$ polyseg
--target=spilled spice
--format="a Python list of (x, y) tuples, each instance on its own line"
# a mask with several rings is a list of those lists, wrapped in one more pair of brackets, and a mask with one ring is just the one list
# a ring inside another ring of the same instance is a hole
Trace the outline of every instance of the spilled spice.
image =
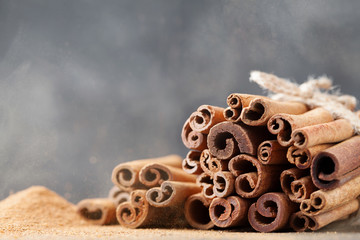
[(0, 204), (0, 232), (5, 233), (7, 232), (32, 230), (42, 228), (46, 228), (66, 226), (76, 226), (89, 225), (82, 217), (77, 214), (75, 206), (54, 192), (42, 186), (32, 186), (32, 187), (16, 193), (1, 201)]

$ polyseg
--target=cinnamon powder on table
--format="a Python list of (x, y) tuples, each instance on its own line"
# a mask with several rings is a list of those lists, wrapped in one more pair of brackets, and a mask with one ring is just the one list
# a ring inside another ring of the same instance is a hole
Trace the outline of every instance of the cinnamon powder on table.
[(0, 202), (0, 233), (19, 232), (30, 230), (42, 229), (54, 227), (81, 226), (88, 225), (87, 221), (82, 218), (76, 211), (75, 205), (74, 205), (47, 188), (40, 186), (32, 186), (32, 187), (16, 193), (1, 201)]

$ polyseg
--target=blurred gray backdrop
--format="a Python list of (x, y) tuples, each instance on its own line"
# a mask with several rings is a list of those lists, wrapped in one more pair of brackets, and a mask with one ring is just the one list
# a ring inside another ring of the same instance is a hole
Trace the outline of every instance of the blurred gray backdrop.
[(341, 85), (342, 92), (360, 97), (359, 91), (360, 83), (360, 1), (307, 0), (303, 1), (255, 1), (125, 0), (121, 1), (43, 0), (0, 0), (0, 199), (5, 198), (10, 192), (20, 190), (33, 185), (43, 185), (57, 192), (71, 201), (76, 202), (83, 198), (105, 196), (112, 185), (110, 179), (112, 168), (120, 162), (175, 153), (184, 156), (187, 152), (180, 139), (181, 127), (188, 116), (201, 104), (224, 106), (226, 97), (233, 92), (263, 94), (260, 89), (248, 81), (249, 71), (257, 69), (302, 82), (310, 75), (326, 74), (334, 79), (335, 84)]

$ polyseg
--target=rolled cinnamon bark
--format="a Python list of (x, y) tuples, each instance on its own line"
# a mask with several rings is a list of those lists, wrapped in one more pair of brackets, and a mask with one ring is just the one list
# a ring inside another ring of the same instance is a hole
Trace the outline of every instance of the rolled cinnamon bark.
[(354, 135), (354, 130), (351, 124), (348, 120), (343, 119), (339, 119), (334, 121), (326, 123), (316, 124), (318, 125), (307, 126), (299, 129), (293, 130), (292, 137), (294, 141), (294, 146), (302, 149), (311, 147), (317, 145), (327, 143), (334, 143), (342, 141), (348, 139)]
[(203, 171), (200, 166), (200, 158), (201, 152), (190, 150), (192, 151), (189, 151), (186, 157), (183, 161), (182, 164), (182, 168), (186, 173), (191, 174), (199, 174), (203, 172)]
[(206, 198), (201, 194), (196, 194), (192, 195), (186, 200), (184, 209), (185, 213), (185, 217), (187, 221), (193, 228), (206, 230), (214, 227), (214, 223), (211, 220), (209, 214), (209, 207), (211, 200), (210, 200)]
[(214, 181), (213, 191), (216, 197), (224, 197), (228, 196), (234, 192), (234, 183), (235, 179), (232, 173), (228, 171), (219, 171), (221, 172), (216, 172), (214, 175)]
[(113, 186), (109, 192), (108, 197), (108, 198), (112, 200), (116, 207), (117, 206), (121, 203), (124, 202), (131, 200), (130, 199), (130, 193), (120, 189), (116, 186)]
[(311, 209), (304, 207), (300, 209), (305, 213), (310, 214), (318, 214), (322, 212), (325, 212), (335, 207), (343, 204), (343, 203), (354, 199), (360, 195), (360, 176), (357, 176), (344, 184), (338, 187), (331, 190), (319, 190), (312, 193), (310, 197), (310, 203), (312, 207)]
[(207, 148), (207, 135), (193, 130), (190, 125), (190, 119), (187, 119), (182, 129), (181, 137), (182, 139), (183, 144), (188, 148), (194, 150), (201, 151)]
[(240, 153), (244, 153), (252, 155), (256, 155), (258, 146), (265, 140), (271, 139), (272, 137), (265, 128), (261, 127), (255, 127), (247, 126), (241, 123), (236, 124), (231, 122), (223, 122), (218, 124), (211, 128), (210, 132), (207, 139), (209, 148), (211, 155), (217, 158), (217, 159), (226, 160)]
[(146, 194), (146, 198), (150, 205), (157, 207), (161, 207), (178, 206), (183, 205), (187, 197), (196, 193), (200, 193), (201, 187), (194, 183), (170, 181), (166, 181), (161, 184), (161, 187), (155, 187), (148, 190)]
[(257, 197), (268, 191), (273, 191), (280, 190), (280, 184), (279, 179), (281, 172), (283, 168), (283, 165), (264, 165), (260, 163), (257, 159), (249, 155), (241, 154), (231, 159), (229, 163), (229, 169), (236, 178), (235, 183), (235, 190), (237, 194), (244, 198), (252, 198)]
[(330, 112), (322, 108), (316, 108), (314, 109), (299, 115), (285, 114), (281, 113), (275, 115), (270, 118), (267, 125), (269, 131), (273, 134), (277, 134), (277, 139), (281, 146), (290, 146), (294, 141), (291, 137), (292, 132), (296, 129), (317, 124), (333, 121), (333, 118)]
[(214, 190), (214, 184), (213, 177), (210, 175), (206, 173), (201, 173), (197, 178), (196, 183), (197, 185), (202, 187), (202, 192), (203, 196), (209, 199), (212, 199), (216, 197)]
[(299, 203), (304, 200), (309, 198), (311, 193), (318, 189), (314, 186), (314, 185), (311, 180), (311, 178), (309, 175), (309, 171), (303, 170), (301, 170), (297, 168), (293, 168), (285, 170), (281, 173), (280, 179), (281, 185), (283, 191), (289, 198), (291, 200), (295, 202), (299, 202)]
[(214, 224), (214, 225), (219, 227), (224, 228), (239, 226), (245, 226), (248, 222), (247, 218), (248, 214), (248, 210), (252, 202), (248, 199), (244, 199), (240, 197), (236, 196), (230, 196), (226, 198), (217, 198), (213, 199), (211, 203), (209, 208), (209, 212), (211, 220)]
[(117, 223), (116, 216), (116, 207), (112, 200), (107, 198), (97, 198), (95, 199), (85, 199), (81, 201), (77, 204), (77, 210), (79, 214), (94, 224), (99, 225), (106, 225), (115, 224)]
[(191, 114), (189, 120), (190, 127), (191, 127), (193, 131), (199, 132), (204, 134), (208, 134), (211, 127), (220, 122), (225, 121), (225, 119), (223, 115), (224, 108), (214, 106), (206, 105), (201, 105), (197, 110), (197, 111)]
[(200, 158), (200, 165), (202, 170), (206, 173), (212, 176), (214, 175), (214, 173), (221, 171), (227, 171), (228, 169), (228, 162), (230, 161), (224, 160), (219, 160), (216, 158), (211, 156), (210, 151), (207, 149), (206, 149), (202, 151)]
[(299, 169), (305, 169), (310, 168), (313, 159), (316, 155), (317, 154), (326, 149), (334, 145), (335, 144), (320, 144), (322, 145), (317, 145), (309, 148), (301, 149), (296, 148), (298, 147), (292, 146), (288, 148), (287, 157), (289, 162), (296, 165)]
[(177, 208), (165, 207), (157, 208), (150, 205), (146, 199), (146, 190), (135, 190), (131, 192), (131, 201), (122, 203), (117, 207), (116, 212), (116, 216), (119, 223), (123, 226), (128, 228), (151, 227), (183, 227), (187, 225), (185, 220), (183, 211)]
[(316, 186), (321, 189), (332, 189), (339, 186), (350, 179), (351, 179), (359, 174), (360, 158), (360, 136), (355, 136), (351, 138), (333, 146), (321, 152), (315, 157), (311, 166), (311, 176), (315, 185)]
[(257, 153), (258, 159), (261, 163), (266, 165), (281, 164), (286, 164), (288, 163), (287, 154), (287, 148), (280, 145), (277, 141), (278, 140), (268, 140), (263, 142), (259, 145)]
[(235, 93), (231, 93), (227, 98), (227, 104), (229, 107), (224, 110), (223, 114), (226, 120), (234, 122), (238, 122), (241, 120), (240, 117), (243, 108), (247, 107), (253, 99), (263, 96)]
[(289, 200), (287, 196), (283, 193), (274, 192), (270, 192), (263, 195), (254, 203), (250, 206), (248, 214), (248, 219), (250, 224), (256, 231), (263, 232), (271, 232), (279, 230), (285, 228), (292, 213), (296, 212), (297, 205)]
[(118, 165), (113, 169), (112, 176), (112, 182), (121, 189), (126, 191), (130, 191), (136, 188), (145, 188), (145, 186), (139, 182), (139, 173), (141, 169), (147, 164), (156, 162), (157, 163), (161, 163), (170, 166), (174, 167), (181, 168), (182, 160), (180, 156), (176, 155), (169, 155), (163, 157), (131, 161), (131, 162), (122, 163)]
[(304, 231), (307, 229), (314, 231), (319, 229), (333, 222), (338, 220), (342, 220), (348, 217), (359, 209), (359, 201), (356, 199), (354, 199), (338, 207), (332, 209), (326, 212), (316, 215), (307, 215), (300, 211), (292, 215), (290, 219), (290, 226), (296, 231)]
[(139, 180), (142, 184), (148, 188), (159, 186), (165, 181), (174, 181), (191, 182), (195, 183), (196, 181), (197, 176), (189, 174), (183, 171), (181, 168), (173, 167), (158, 163), (153, 163), (145, 165), (140, 171), (139, 174)]
[(265, 126), (270, 118), (274, 115), (279, 113), (294, 114), (300, 114), (305, 113), (308, 109), (306, 105), (302, 103), (296, 102), (283, 102), (261, 97), (262, 98), (257, 98), (251, 101), (248, 107), (244, 108), (242, 112), (240, 117), (243, 122), (248, 125), (255, 126), (261, 126), (261, 125)]

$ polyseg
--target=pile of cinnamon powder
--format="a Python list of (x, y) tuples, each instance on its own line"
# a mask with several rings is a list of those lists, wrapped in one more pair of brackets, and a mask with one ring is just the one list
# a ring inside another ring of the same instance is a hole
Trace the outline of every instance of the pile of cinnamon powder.
[(34, 186), (11, 195), (0, 202), (0, 233), (19, 232), (23, 232), (28, 230), (43, 229), (54, 227), (59, 227), (88, 225), (88, 223), (82, 218), (77, 213), (74, 205), (69, 202), (55, 193), (42, 186)]

